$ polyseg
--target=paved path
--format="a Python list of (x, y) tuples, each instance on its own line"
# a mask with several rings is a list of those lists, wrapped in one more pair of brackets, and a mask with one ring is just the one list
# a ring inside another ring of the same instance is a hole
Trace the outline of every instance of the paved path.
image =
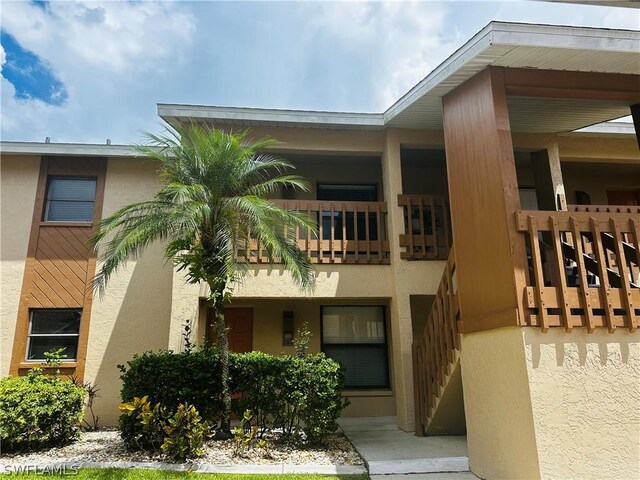
[[(360, 418), (343, 418), (339, 422), (346, 435), (366, 462), (372, 479), (382, 480), (378, 475), (385, 475), (384, 480), (406, 480), (477, 479), (469, 470), (466, 436), (441, 436), (417, 437), (412, 433), (405, 432), (397, 428), (395, 417), (364, 417)], [(429, 474), (407, 476), (406, 474)]]

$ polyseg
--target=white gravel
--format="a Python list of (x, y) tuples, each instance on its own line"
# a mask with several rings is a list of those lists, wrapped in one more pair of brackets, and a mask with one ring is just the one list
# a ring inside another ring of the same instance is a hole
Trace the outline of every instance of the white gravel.
[[(363, 461), (351, 444), (342, 434), (335, 434), (330, 436), (323, 447), (296, 448), (274, 441), (268, 442), (268, 449), (256, 447), (247, 449), (237, 455), (234, 440), (207, 442), (204, 449), (204, 456), (190, 461), (222, 465), (278, 465), (286, 463), (288, 465), (335, 465), (340, 466), (363, 465)], [(125, 447), (117, 430), (103, 430), (95, 432), (83, 432), (79, 440), (67, 446), (24, 454), (7, 454), (3, 452), (0, 457), (0, 470), (6, 465), (26, 465), (59, 462), (77, 463), (82, 462), (169, 462), (162, 454), (150, 455), (144, 452), (130, 452)]]

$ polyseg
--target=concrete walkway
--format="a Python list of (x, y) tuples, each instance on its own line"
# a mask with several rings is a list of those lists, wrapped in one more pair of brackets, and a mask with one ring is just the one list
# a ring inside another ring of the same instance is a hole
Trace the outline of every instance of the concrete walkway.
[(466, 436), (441, 436), (417, 437), (412, 433), (404, 432), (396, 427), (396, 417), (362, 417), (360, 418), (344, 418), (339, 421), (341, 428), (363, 458), (368, 467), (370, 475), (375, 479), (379, 475), (386, 475), (384, 480), (435, 480), (446, 479), (457, 480), (478, 479), (469, 470)]

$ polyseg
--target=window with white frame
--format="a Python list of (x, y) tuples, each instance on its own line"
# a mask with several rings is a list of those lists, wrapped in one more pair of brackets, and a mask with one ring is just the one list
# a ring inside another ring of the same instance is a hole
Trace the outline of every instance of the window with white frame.
[(82, 311), (78, 309), (35, 309), (30, 312), (28, 343), (26, 356), (27, 360), (46, 360), (45, 353), (55, 349), (64, 348), (63, 354), (66, 361), (72, 361), (77, 359), (79, 332)]
[(385, 306), (323, 306), (321, 310), (322, 326), (322, 349), (325, 354), (342, 364), (345, 370), (345, 389), (385, 389), (389, 387), (388, 349), (386, 335)]
[(96, 187), (97, 178), (91, 177), (66, 177), (50, 176), (48, 182), (44, 221), (51, 221), (74, 222), (89, 222), (93, 221), (95, 203)]

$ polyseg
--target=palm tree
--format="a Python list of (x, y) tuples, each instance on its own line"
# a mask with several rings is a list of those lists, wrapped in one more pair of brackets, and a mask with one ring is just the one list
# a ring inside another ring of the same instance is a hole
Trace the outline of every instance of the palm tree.
[(250, 236), (258, 241), (270, 258), (280, 261), (301, 289), (312, 289), (315, 281), (314, 271), (307, 255), (299, 249), (293, 238), (296, 227), (315, 231), (315, 223), (306, 215), (281, 209), (264, 197), (270, 193), (279, 191), (283, 186), (309, 190), (309, 183), (301, 177), (285, 173), (292, 165), (284, 160), (262, 152), (277, 142), (269, 138), (249, 143), (246, 132), (235, 134), (195, 125), (186, 125), (164, 135), (147, 134), (150, 140), (148, 145), (137, 147), (141, 154), (158, 161), (162, 187), (152, 200), (127, 205), (101, 221), (99, 231), (92, 240), (93, 249), (99, 249), (100, 268), (93, 281), (94, 287), (102, 296), (111, 276), (130, 258), (136, 258), (151, 242), (160, 241), (166, 243), (164, 255), (181, 271), (185, 271), (188, 283), (207, 283), (215, 315), (215, 328), (220, 357), (223, 409), (219, 432), (221, 438), (230, 434), (231, 399), (229, 385), (229, 350), (224, 318), (224, 305), (236, 284), (247, 270), (247, 259), (239, 259), (235, 252), (246, 250)]

